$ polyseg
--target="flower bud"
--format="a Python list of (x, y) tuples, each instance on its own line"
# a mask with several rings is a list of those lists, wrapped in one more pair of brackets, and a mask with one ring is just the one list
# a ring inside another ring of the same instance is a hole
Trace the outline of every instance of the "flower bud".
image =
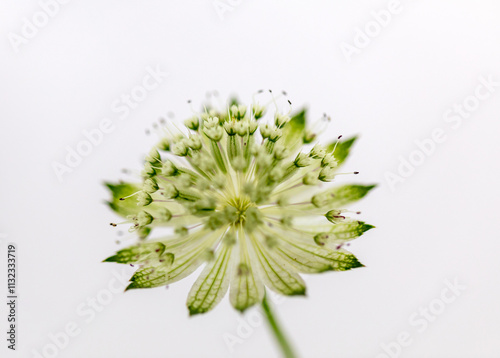
[(236, 235), (231, 231), (228, 231), (224, 237), (224, 244), (228, 245), (232, 245), (236, 244), (237, 240), (236, 239)]
[(226, 184), (226, 180), (224, 176), (220, 174), (219, 174), (213, 178), (212, 179), (212, 183), (214, 187), (220, 189), (224, 189)]
[(194, 136), (190, 136), (188, 140), (186, 142), (187, 146), (193, 149), (194, 150), (200, 150), (202, 147), (202, 143), (200, 137), (197, 135), (192, 135)]
[(326, 219), (332, 223), (336, 224), (341, 221), (343, 221), (347, 218), (346, 217), (342, 215), (341, 216), (342, 212), (341, 210), (329, 210), (325, 215)]
[(234, 126), (236, 131), (238, 135), (243, 137), (244, 136), (249, 133), (249, 126), (247, 122), (245, 121), (239, 121), (241, 122), (236, 122)]
[(138, 206), (146, 206), (150, 204), (153, 200), (150, 194), (147, 193), (143, 191), (142, 191), (137, 195)]
[(170, 210), (166, 208), (163, 208), (158, 212), (157, 217), (158, 215), (158, 220), (162, 222), (167, 222), (171, 220), (172, 216), (172, 214)]
[(140, 226), (145, 226), (149, 224), (153, 221), (153, 217), (147, 212), (145, 211), (141, 211), (137, 216), (137, 221)]
[(167, 138), (164, 138), (155, 146), (159, 149), (163, 151), (169, 151), (170, 149), (170, 144)]
[(239, 120), (243, 119), (246, 113), (247, 107), (244, 105), (232, 105), (230, 109), (232, 116)]
[(199, 168), (204, 171), (207, 171), (211, 169), (216, 165), (212, 157), (207, 154), (203, 152), (194, 152), (192, 156), (192, 163)]
[(183, 173), (177, 177), (177, 181), (176, 183), (181, 187), (185, 187), (187, 188), (191, 186), (193, 182), (192, 183), (192, 178), (189, 174)]
[(272, 142), (276, 142), (282, 135), (282, 133), (281, 129), (277, 128), (274, 128), (270, 135), (268, 139)]
[(223, 213), (219, 211), (212, 214), (211, 214), (206, 224), (207, 227), (212, 230), (215, 230), (219, 228), (223, 225), (227, 223), (226, 219)]
[(269, 124), (265, 124), (260, 126), (260, 132), (263, 138), (268, 138), (270, 136), (271, 132), (271, 126)]
[(276, 112), (275, 119), (275, 123), (276, 127), (281, 128), (290, 121), (290, 117), (289, 116), (277, 113)]
[(155, 165), (161, 162), (161, 158), (160, 155), (156, 149), (157, 148), (153, 148), (146, 157), (146, 161), (152, 164), (153, 165)]
[(211, 128), (218, 126), (220, 122), (218, 117), (207, 117), (204, 122), (204, 126), (206, 129)]
[(283, 196), (283, 195), (279, 197), (277, 201), (278, 206), (283, 207), (289, 205), (289, 198), (287, 196)]
[(142, 174), (145, 177), (154, 177), (157, 173), (155, 168), (148, 162), (146, 162), (143, 169)]
[(198, 117), (194, 116), (190, 118), (189, 118), (184, 121), (185, 126), (190, 129), (195, 131), (198, 130), (199, 126), (199, 121)]
[(204, 132), (207, 137), (216, 142), (220, 141), (223, 135), (223, 129), (218, 125), (216, 126), (215, 126), (208, 128), (205, 129)]
[(280, 144), (276, 144), (278, 145), (275, 145), (273, 155), (274, 153), (274, 158), (277, 160), (281, 160), (285, 159), (288, 155), (288, 152), (284, 146)]
[(226, 132), (229, 136), (233, 136), (237, 134), (236, 125), (236, 123), (234, 122), (225, 122), (223, 126)]
[(312, 159), (306, 154), (301, 152), (296, 157), (294, 161), (295, 166), (300, 168), (301, 167), (305, 167), (311, 164), (312, 163)]
[(326, 149), (324, 146), (317, 144), (312, 148), (312, 149), (309, 154), (309, 156), (315, 159), (321, 159), (325, 157), (326, 153)]
[(164, 187), (164, 192), (163, 190), (165, 197), (167, 197), (169, 199), (174, 199), (178, 197), (179, 196), (179, 192), (175, 186), (171, 183), (167, 183)]
[(252, 105), (252, 111), (253, 115), (256, 120), (260, 119), (265, 113), (266, 108), (257, 104), (253, 104), (255, 105)]
[(258, 127), (258, 124), (254, 121), (250, 122), (249, 122), (248, 126), (249, 134), (252, 135), (254, 134)]
[(194, 213), (207, 213), (216, 209), (217, 203), (215, 199), (211, 197), (204, 197), (206, 198), (202, 198), (194, 203), (193, 208)]
[(184, 140), (180, 140), (182, 141), (179, 141), (172, 146), (172, 152), (174, 155), (181, 156), (185, 156), (188, 154), (189, 148)]
[(234, 222), (238, 219), (238, 213), (237, 209), (232, 206), (226, 206), (222, 211), (224, 218), (227, 223)]
[(243, 263), (240, 263), (237, 268), (237, 275), (240, 276), (246, 276), (250, 274), (250, 270), (247, 264)]
[(246, 215), (245, 226), (246, 230), (252, 231), (262, 223), (262, 215), (260, 211), (255, 207), (251, 207), (246, 210)]
[(151, 194), (152, 193), (156, 192), (159, 188), (155, 179), (153, 178), (149, 178), (144, 181), (143, 188), (144, 191)]
[(215, 258), (215, 254), (213, 249), (207, 249), (205, 250), (204, 250), (200, 257), (202, 261), (210, 262), (214, 260)]
[(261, 134), (263, 138), (267, 138), (269, 141), (274, 142), (278, 140), (281, 137), (282, 133), (280, 129), (273, 126), (267, 125), (269, 124), (266, 124), (262, 126), (261, 125), (260, 130)]
[(280, 181), (283, 177), (285, 173), (284, 169), (283, 168), (279, 166), (275, 166), (270, 172), (269, 174), (269, 178), (273, 181), (275, 182)]
[(170, 161), (168, 160), (164, 162), (162, 168), (162, 173), (163, 175), (168, 177), (177, 175), (178, 174), (178, 170), (174, 164)]
[(151, 231), (151, 227), (143, 226), (141, 227), (139, 226), (135, 229), (137, 229), (137, 235), (140, 240), (144, 240), (149, 235)]
[(231, 165), (235, 171), (241, 172), (242, 171), (246, 168), (247, 163), (244, 157), (240, 156), (236, 156), (231, 162)]
[(256, 156), (255, 161), (258, 166), (262, 168), (268, 168), (272, 163), (272, 156), (267, 154), (268, 153), (263, 153), (261, 152)]
[(324, 193), (319, 193), (313, 196), (311, 200), (311, 203), (317, 207), (323, 207), (327, 205), (328, 205), (328, 203), (332, 201), (335, 196), (333, 193), (329, 192), (322, 192)]
[(330, 153), (327, 153), (323, 158), (321, 164), (322, 167), (326, 167), (328, 166), (332, 168), (336, 168), (338, 166), (338, 162), (334, 155)]
[(317, 245), (324, 246), (327, 241), (328, 240), (330, 236), (329, 233), (323, 232), (324, 233), (320, 233), (314, 236), (314, 240)]
[(333, 168), (329, 167), (325, 167), (323, 168), (322, 168), (319, 174), (318, 179), (324, 182), (328, 182), (332, 180), (335, 176), (335, 171)]
[(188, 232), (189, 232), (187, 228), (182, 226), (179, 226), (174, 229), (174, 233), (180, 236), (184, 236), (188, 234)]
[(291, 216), (285, 216), (280, 219), (281, 224), (286, 227), (291, 227), (293, 222), (293, 217)]
[(267, 247), (267, 248), (272, 249), (276, 247), (279, 243), (278, 239), (274, 236), (266, 235), (264, 238), (264, 242)]
[(304, 144), (308, 144), (312, 142), (313, 142), (316, 137), (316, 133), (314, 133), (308, 130), (306, 130), (304, 134), (303, 139)]
[(302, 181), (304, 185), (317, 185), (318, 183), (318, 177), (316, 173), (314, 172), (309, 172), (304, 176)]

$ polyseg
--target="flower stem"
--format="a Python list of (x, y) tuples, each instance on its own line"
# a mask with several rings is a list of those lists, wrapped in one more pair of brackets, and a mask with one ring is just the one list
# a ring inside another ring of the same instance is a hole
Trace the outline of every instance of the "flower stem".
[(266, 294), (262, 302), (262, 306), (265, 316), (272, 331), (282, 350), (283, 354), (285, 358), (295, 358), (297, 357), (293, 351), (291, 346), (285, 336), (276, 319), (267, 299)]

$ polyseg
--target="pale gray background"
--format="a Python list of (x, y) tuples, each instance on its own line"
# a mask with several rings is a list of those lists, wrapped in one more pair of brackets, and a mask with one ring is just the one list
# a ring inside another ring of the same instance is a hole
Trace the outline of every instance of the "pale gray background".
[[(372, 18), (371, 12), (387, 8), (387, 1), (243, 1), (220, 20), (211, 1), (74, 1), (62, 6), (58, 14), (16, 53), (8, 40), (9, 32), (19, 33), (24, 19), (41, 10), (37, 1), (1, 1), (0, 17), (0, 179), (1, 233), (9, 236), (2, 243), (0, 287), (5, 287), (5, 242), (17, 242), (20, 267), (20, 316), (19, 351), (5, 356), (33, 357), (32, 349), (41, 350), (49, 341), (49, 334), (61, 331), (68, 322), (75, 322), (82, 331), (56, 356), (60, 357), (277, 357), (279, 353), (263, 324), (231, 353), (222, 339), (224, 333), (236, 334), (239, 318), (226, 299), (210, 314), (189, 319), (184, 303), (194, 276), (165, 288), (114, 295), (112, 302), (89, 323), (76, 313), (77, 307), (106, 287), (119, 267), (99, 262), (117, 249), (115, 232), (107, 223), (117, 219), (101, 202), (108, 197), (100, 182), (122, 178), (121, 167), (139, 168), (141, 157), (154, 142), (143, 131), (171, 110), (180, 118), (190, 115), (186, 99), (199, 103), (207, 90), (217, 89), (224, 95), (234, 91), (247, 101), (258, 88), (286, 89), (295, 105), (309, 104), (313, 118), (327, 112), (333, 117), (330, 136), (362, 134), (345, 169), (361, 171), (356, 181), (381, 183), (379, 188), (354, 208), (362, 210), (364, 219), (378, 227), (353, 244), (352, 249), (367, 267), (346, 273), (333, 273), (306, 277), (309, 298), (289, 298), (276, 309), (302, 357), (375, 357), (382, 352), (379, 344), (393, 342), (401, 331), (409, 331), (413, 343), (402, 350), (401, 357), (500, 357), (499, 207), (499, 135), (500, 88), (455, 130), (442, 119), (445, 111), (475, 92), (479, 76), (500, 78), (500, 4), (496, 1), (401, 1), (403, 9), (349, 64), (340, 48), (343, 41), (351, 44), (357, 27), (363, 28)], [(63, 161), (67, 146), (73, 147), (83, 138), (81, 130), (95, 128), (103, 117), (112, 118), (117, 128), (60, 184), (51, 167), (52, 161)], [(123, 122), (109, 109), (112, 102), (142, 81), (146, 67), (159, 65), (171, 75)], [(437, 127), (444, 128), (447, 138), (406, 181), (391, 191), (383, 174), (397, 171), (401, 154), (405, 158), (417, 148), (413, 141), (424, 139)], [(468, 287), (422, 334), (408, 324), (408, 316), (440, 296), (446, 279), (459, 281)], [(4, 303), (0, 310), (1, 332), (6, 328)], [(0, 349), (5, 354), (4, 337)]]

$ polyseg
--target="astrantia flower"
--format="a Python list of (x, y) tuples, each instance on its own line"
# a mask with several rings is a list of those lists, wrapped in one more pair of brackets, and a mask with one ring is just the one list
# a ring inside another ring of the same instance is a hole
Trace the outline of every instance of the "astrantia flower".
[[(129, 231), (137, 231), (141, 240), (137, 244), (119, 251), (105, 261), (139, 266), (127, 289), (149, 288), (163, 286), (183, 279), (204, 264), (204, 268), (189, 293), (187, 305), (191, 314), (203, 313), (213, 309), (229, 290), (230, 302), (237, 309), (242, 311), (262, 301), (266, 287), (284, 295), (305, 295), (306, 287), (300, 273), (318, 273), (328, 271), (342, 271), (364, 266), (344, 247), (347, 242), (360, 236), (372, 226), (348, 216), (347, 205), (361, 199), (374, 185), (336, 184), (340, 165), (344, 162), (355, 139), (333, 141), (323, 146), (315, 143), (317, 131), (306, 126), (306, 110), (293, 115), (276, 112), (256, 104), (249, 106), (234, 102), (226, 108), (218, 110), (212, 108), (185, 121), (186, 130), (182, 131), (173, 126), (165, 128), (164, 136), (146, 157), (140, 183), (107, 184), (114, 197), (108, 205), (131, 224)], [(164, 237), (148, 238), (151, 230), (159, 227), (172, 227), (171, 233)]]

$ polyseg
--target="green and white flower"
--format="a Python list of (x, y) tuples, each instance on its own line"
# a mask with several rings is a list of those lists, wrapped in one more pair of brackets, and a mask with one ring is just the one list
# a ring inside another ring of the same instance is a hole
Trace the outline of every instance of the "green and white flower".
[[(221, 111), (210, 107), (202, 114), (185, 120), (186, 131), (167, 127), (165, 135), (146, 157), (141, 182), (131, 183), (107, 184), (112, 193), (111, 208), (131, 225), (129, 231), (138, 233), (140, 240), (134, 245), (123, 249), (104, 261), (138, 266), (127, 289), (149, 288), (167, 285), (185, 278), (204, 264), (203, 270), (189, 293), (187, 305), (191, 314), (205, 313), (215, 307), (229, 290), (230, 303), (238, 310), (243, 311), (263, 300), (266, 287), (284, 295), (304, 295), (307, 287), (299, 273), (309, 274), (330, 271), (344, 271), (363, 266), (354, 255), (345, 249), (349, 242), (374, 227), (347, 216), (346, 206), (364, 197), (375, 185), (336, 184), (339, 168), (345, 160), (356, 138), (319, 145), (315, 143), (318, 134), (306, 125), (306, 109), (294, 114), (273, 113), (272, 108), (255, 104), (248, 107), (235, 101)], [(150, 238), (152, 228), (171, 227), (171, 233), (163, 237)]]

